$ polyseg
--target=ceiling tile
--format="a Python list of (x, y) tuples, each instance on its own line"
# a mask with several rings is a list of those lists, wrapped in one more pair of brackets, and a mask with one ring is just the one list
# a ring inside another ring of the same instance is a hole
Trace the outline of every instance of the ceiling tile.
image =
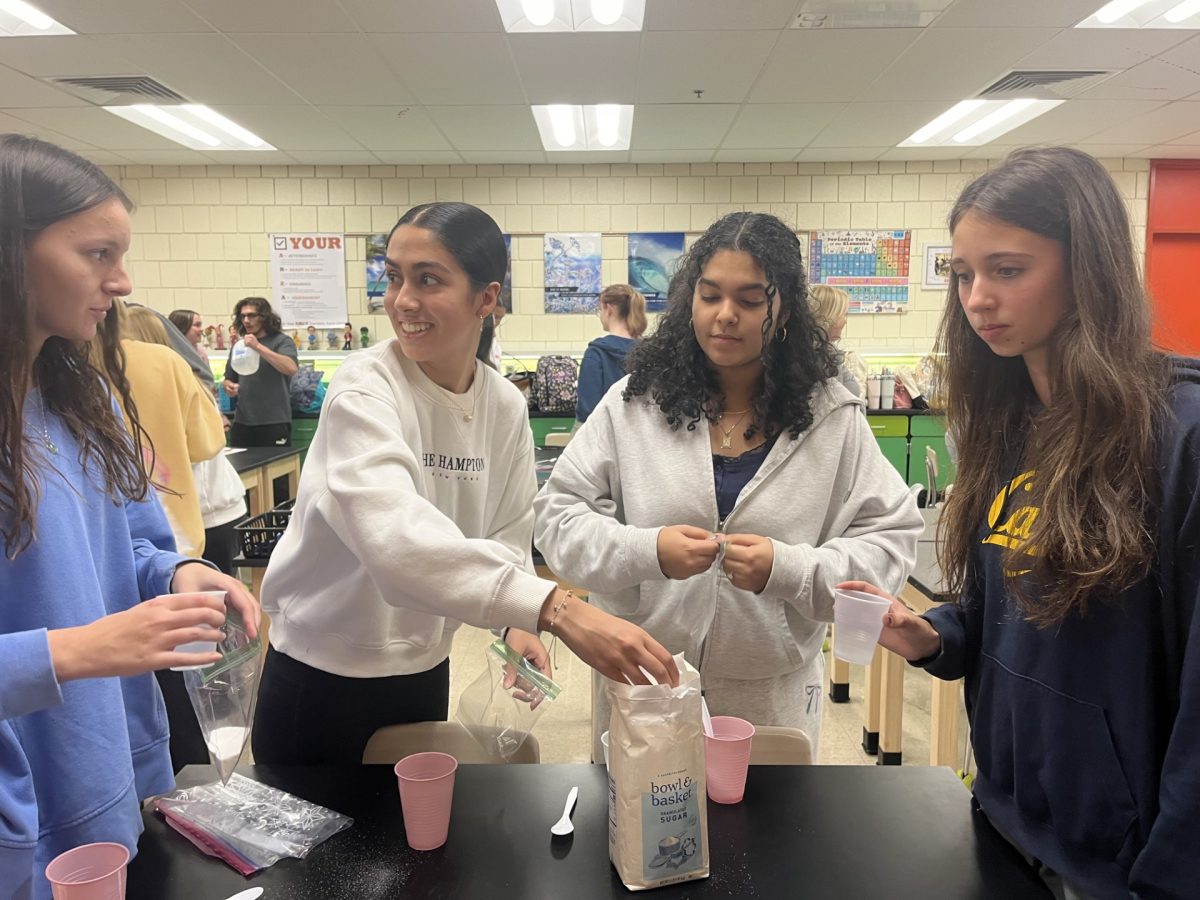
[(544, 155), (548, 163), (565, 164), (608, 163), (622, 163), (630, 161), (630, 151), (546, 151)]
[(120, 0), (120, 2), (90, 3), (77, 0), (35, 0), (34, 5), (66, 26), (81, 34), (119, 33), (124, 34), (151, 34), (208, 32), (214, 29), (180, 0)]
[(0, 66), (0, 108), (9, 108), (24, 107), (28, 108), (86, 106), (85, 102), (72, 96), (61, 90), (46, 83), (4, 66)]
[(1091, 15), (1103, 4), (1104, 0), (1009, 0), (999, 4), (993, 0), (958, 0), (935, 21), (934, 27), (1010, 27), (1014, 22), (1029, 27), (1071, 27)]
[(103, 36), (83, 35), (4, 38), (0, 48), (0, 57), (4, 65), (34, 77), (68, 77), (96, 75), (144, 74), (137, 65), (120, 55), (114, 53), (112, 47)]
[(795, 148), (780, 147), (780, 148), (751, 149), (743, 148), (722, 148), (715, 151), (712, 156), (712, 160), (718, 162), (744, 162), (748, 163), (765, 162), (790, 162), (796, 158)]
[(1084, 143), (1075, 145), (1077, 148), (1094, 156), (1100, 158), (1129, 157), (1143, 158), (1149, 155), (1146, 151), (1150, 148), (1145, 144), (1141, 143), (1113, 144), (1092, 144)]
[(461, 150), (542, 150), (543, 146), (531, 110), (526, 106), (433, 106), (425, 108), (432, 121), (443, 133), (454, 149)]
[[(1134, 100), (1119, 100), (1109, 101), (1091, 100), (1089, 94), (1087, 99), (1072, 99), (1052, 109), (1027, 123), (999, 136), (1005, 145), (1064, 143), (1068, 144), (1084, 140), (1102, 129), (1105, 123), (1118, 121), (1127, 122), (1151, 111), (1161, 104), (1154, 101)], [(1131, 134), (1126, 137), (1125, 142), (1135, 142), (1137, 137)]]
[(495, 0), (440, 0), (436, 2), (382, 2), (378, 0), (340, 0), (341, 4), (365, 33), (459, 33), (465, 31), (503, 33), (503, 25)]
[(794, 152), (807, 146), (822, 129), (827, 126), (845, 105), (840, 103), (758, 104), (744, 106), (722, 144), (723, 149), (744, 148), (748, 149), (789, 148)]
[(755, 0), (751, 2), (731, 2), (727, 0), (649, 0), (646, 5), (644, 24), (645, 30), (677, 30), (681, 31), (755, 29), (779, 30), (787, 27), (797, 9), (797, 0)]
[(703, 163), (713, 161), (713, 151), (706, 149), (694, 150), (632, 150), (629, 154), (629, 162), (636, 163)]
[(457, 164), (464, 161), (458, 152), (450, 151), (431, 151), (378, 151), (374, 153), (380, 163), (394, 165), (436, 165)]
[(933, 101), (921, 102), (871, 103), (854, 103), (846, 105), (820, 132), (811, 142), (811, 147), (848, 147), (857, 145), (874, 146), (895, 146), (932, 119), (944, 112), (947, 107), (945, 103)]
[(63, 134), (51, 128), (30, 121), (22, 117), (28, 110), (14, 109), (6, 113), (0, 113), (0, 133), (14, 133), (32, 136), (73, 150), (94, 149), (96, 145), (84, 140)]
[(376, 45), (369, 37), (362, 35), (329, 34), (325, 35), (239, 35), (232, 37), (236, 44), (306, 100), (315, 105), (338, 105), (349, 103), (361, 105), (415, 104), (416, 98), (393, 73), (376, 49)]
[(418, 101), (424, 105), (479, 104), (520, 104), (527, 103), (505, 36), (501, 35), (463, 33), (450, 35), (371, 34), (369, 38), (382, 56), (405, 84), (410, 86)]
[[(1071, 28), (1062, 31), (1025, 55), (1020, 61), (1019, 68), (1071, 69), (1076, 68), (1105, 69), (1127, 69), (1185, 41), (1188, 32), (1156, 29), (1133, 30), (1129, 29), (1079, 29)], [(1097, 9), (1102, 1), (1097, 0)]]
[(17, 114), (23, 119), (59, 132), (72, 138), (88, 142), (99, 149), (114, 150), (118, 152), (140, 149), (177, 149), (180, 145), (96, 107), (75, 107), (71, 108), (45, 108), (20, 110)]
[(1020, 60), (1057, 33), (1056, 29), (1014, 28), (948, 29), (928, 29), (880, 75), (863, 96), (871, 100), (958, 100), (973, 96), (1016, 66)]
[(738, 106), (731, 104), (667, 104), (639, 106), (635, 108), (631, 139), (631, 149), (638, 150), (694, 149), (711, 149), (719, 145), (738, 111)]
[(296, 163), (307, 165), (358, 165), (393, 164), (392, 160), (384, 160), (377, 155), (366, 151), (332, 151), (310, 150), (292, 150), (287, 153)]
[(878, 159), (889, 148), (883, 147), (853, 147), (849, 148), (807, 148), (792, 158), (796, 161), (803, 162), (813, 162), (828, 161), (832, 162), (849, 161), (868, 161)]
[(426, 109), (418, 106), (387, 107), (375, 106), (320, 106), (319, 110), (368, 150), (449, 150), (453, 148), (431, 119)]
[(1178, 101), (1158, 107), (1147, 113), (1113, 125), (1089, 136), (1089, 143), (1127, 143), (1138, 140), (1148, 144), (1166, 144), (1200, 129), (1200, 102)]
[(220, 112), (280, 150), (363, 151), (363, 147), (346, 132), (315, 109), (307, 106), (223, 106)]
[[(858, 99), (883, 70), (922, 33), (914, 29), (843, 29), (839, 30), (793, 30), (784, 32), (777, 43), (750, 96), (750, 102), (798, 102), (849, 101)], [(847, 65), (847, 60), (854, 60), (853, 65)]]
[(277, 34), (300, 33), (325, 34), (341, 32), (358, 32), (358, 26), (338, 5), (327, 0), (225, 0), (187, 0), (191, 8), (211, 26), (226, 33), (272, 33)]
[(777, 39), (776, 33), (764, 31), (739, 31), (709, 32), (647, 32), (642, 37), (637, 76), (637, 103), (677, 103), (695, 100), (694, 90), (702, 89), (704, 102), (742, 102), (757, 79)]
[[(926, 148), (916, 147), (891, 147), (877, 158), (887, 161), (957, 159), (969, 156), (965, 148), (953, 147), (930, 147)], [(1003, 155), (1007, 151), (1003, 148), (993, 148), (985, 153), (981, 147), (981, 154), (973, 158), (992, 158)]]
[[(570, 103), (575, 104), (617, 103), (628, 104), (635, 103), (640, 37), (639, 33), (588, 33), (584, 34), (512, 34), (507, 37), (525, 96), (530, 104)], [(570, 60), (570, 66), (563, 66), (563, 60)]]
[[(125, 151), (119, 155), (126, 158), (131, 164), (142, 165), (210, 165), (219, 162), (211, 156), (183, 147), (172, 150), (147, 150)], [(223, 164), (231, 164), (231, 159)]]
[(137, 162), (115, 152), (102, 150), (78, 150), (79, 155), (100, 166), (125, 165)]
[(1200, 159), (1200, 142), (1190, 145), (1166, 144), (1148, 147), (1138, 156), (1152, 158)]
[(1183, 99), (1200, 91), (1200, 71), (1152, 59), (1111, 77), (1098, 84), (1081, 95), (1090, 100), (1104, 101), (1113, 100), (1149, 100), (1166, 101)]
[(540, 151), (464, 151), (460, 154), (464, 163), (471, 164), (541, 164), (546, 163), (546, 155)]

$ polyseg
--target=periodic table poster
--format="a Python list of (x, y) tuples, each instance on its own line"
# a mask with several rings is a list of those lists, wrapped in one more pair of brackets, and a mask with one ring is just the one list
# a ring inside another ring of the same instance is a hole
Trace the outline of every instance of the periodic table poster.
[(835, 286), (847, 291), (851, 297), (849, 313), (898, 313), (903, 311), (909, 301), (909, 278), (911, 243), (911, 231), (846, 230), (842, 231), (815, 231), (810, 236), (808, 268), (810, 282)]

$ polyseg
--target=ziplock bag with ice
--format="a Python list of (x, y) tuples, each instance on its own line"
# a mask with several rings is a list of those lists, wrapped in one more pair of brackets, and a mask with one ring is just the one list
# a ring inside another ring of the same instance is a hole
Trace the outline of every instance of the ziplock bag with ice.
[(561, 689), (557, 683), (543, 674), (502, 640), (496, 640), (485, 650), (487, 668), (460, 696), (457, 717), (490, 757), (510, 761), (548, 705), (556, 699)]
[(228, 782), (244, 750), (251, 728), (257, 695), (261, 658), (261, 643), (258, 637), (252, 640), (248, 637), (241, 619), (235, 610), (228, 608), (224, 630), (227, 638), (216, 646), (223, 658), (209, 667), (183, 672), (184, 682), (212, 760), (223, 785)]

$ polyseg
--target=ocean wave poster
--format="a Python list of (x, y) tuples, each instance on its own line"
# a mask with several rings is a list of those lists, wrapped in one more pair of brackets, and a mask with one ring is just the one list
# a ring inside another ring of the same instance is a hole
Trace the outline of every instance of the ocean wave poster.
[(498, 301), (504, 308), (507, 313), (513, 311), (512, 290), (512, 253), (511, 249), (512, 235), (503, 233), (506, 255), (506, 265), (505, 274)]
[(601, 288), (601, 233), (547, 233), (544, 237), (544, 309), (546, 313), (595, 313), (598, 309), (598, 298)]
[(663, 311), (666, 307), (670, 280), (684, 251), (684, 233), (680, 232), (664, 233), (629, 233), (628, 238), (628, 272), (629, 284), (645, 296), (648, 311)]
[(366, 235), (365, 263), (366, 267), (366, 278), (368, 305), (368, 312), (375, 313), (381, 311), (383, 307), (383, 298), (387, 285), (385, 274), (385, 262), (387, 235), (383, 234)]

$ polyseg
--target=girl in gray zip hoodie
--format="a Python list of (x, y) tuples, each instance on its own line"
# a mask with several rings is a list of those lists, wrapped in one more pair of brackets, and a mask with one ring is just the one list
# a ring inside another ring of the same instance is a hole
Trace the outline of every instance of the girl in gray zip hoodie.
[[(792, 230), (772, 215), (738, 212), (716, 221), (685, 255), (671, 285), (669, 308), (655, 333), (630, 354), (629, 375), (610, 389), (565, 450), (535, 501), (535, 543), (558, 576), (587, 588), (599, 607), (640, 625), (672, 653), (682, 652), (700, 669), (711, 714), (739, 716), (757, 724), (799, 727), (819, 744), (825, 624), (833, 619), (834, 585), (853, 576), (900, 589), (912, 566), (922, 521), (907, 486), (881, 453), (855, 397), (836, 382), (836, 354), (810, 313), (799, 244)], [(608, 727), (608, 707), (597, 678), (593, 740)]]

